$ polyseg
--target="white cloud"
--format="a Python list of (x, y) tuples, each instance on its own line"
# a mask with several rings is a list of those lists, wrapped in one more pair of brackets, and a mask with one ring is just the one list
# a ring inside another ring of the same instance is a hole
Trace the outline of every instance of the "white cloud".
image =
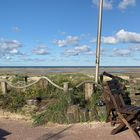
[(49, 54), (47, 53), (49, 52), (44, 49), (37, 49), (33, 51), (35, 52), (34, 53), (37, 55), (44, 55)]
[(66, 35), (67, 33), (63, 31), (62, 31), (57, 32), (61, 35)]
[(116, 56), (127, 57), (132, 55), (132, 51), (128, 49), (118, 49), (116, 47), (113, 51), (114, 56)]
[(55, 40), (54, 42), (57, 46), (62, 47), (74, 45), (78, 45), (79, 43), (80, 37), (76, 36), (67, 36), (66, 39), (62, 40)]
[(48, 55), (49, 53), (47, 49), (47, 46), (45, 45), (39, 45), (41, 46), (37, 46), (33, 51), (34, 54), (39, 55)]
[[(113, 7), (113, 0), (104, 0), (103, 3), (103, 7), (104, 9), (111, 10)], [(92, 0), (92, 2), (93, 4), (98, 6), (99, 4), (99, 0)]]
[(75, 51), (76, 50), (68, 49), (70, 50), (66, 50), (64, 53), (65, 56), (75, 56), (79, 55), (79, 52)]
[(136, 2), (136, 0), (123, 0), (119, 3), (118, 7), (121, 9), (125, 9), (129, 6), (135, 6)]
[(114, 36), (104, 37), (102, 37), (102, 42), (105, 44), (110, 44), (125, 43), (140, 43), (140, 33), (130, 32), (126, 31), (123, 29), (121, 29), (121, 30), (117, 32)]
[(34, 58), (24, 58), (22, 59), (20, 60), (22, 61), (24, 61), (29, 62), (27, 61), (34, 62), (45, 62), (46, 60), (47, 59)]
[(91, 55), (95, 56), (96, 54), (96, 52), (94, 51), (90, 51), (85, 54), (90, 55)]
[(108, 36), (110, 37), (102, 37), (102, 42), (106, 44), (116, 44), (118, 42), (116, 38), (112, 36)]
[(140, 43), (140, 33), (130, 32), (126, 31), (122, 29), (121, 31), (120, 29), (120, 31), (116, 33), (116, 37), (119, 42), (133, 43)]
[(140, 44), (136, 44), (138, 45), (131, 46), (130, 49), (132, 51), (140, 51)]
[(12, 26), (12, 31), (15, 32), (20, 32), (21, 30), (19, 27), (15, 26), (13, 28)]
[(0, 40), (0, 57), (4, 57), (8, 55), (8, 56), (11, 55), (21, 55), (22, 54), (19, 50), (22, 46), (22, 45), (19, 41), (15, 40), (10, 40), (6, 41), (2, 40), (1, 42)]
[(82, 53), (87, 53), (91, 51), (90, 47), (87, 45), (80, 45), (82, 46), (77, 46), (73, 49), (69, 49), (64, 52), (64, 55), (67, 56), (76, 56), (81, 54)]
[(74, 50), (81, 53), (82, 52), (86, 52), (90, 51), (90, 47), (87, 45), (81, 45), (83, 46), (78, 46), (74, 48)]

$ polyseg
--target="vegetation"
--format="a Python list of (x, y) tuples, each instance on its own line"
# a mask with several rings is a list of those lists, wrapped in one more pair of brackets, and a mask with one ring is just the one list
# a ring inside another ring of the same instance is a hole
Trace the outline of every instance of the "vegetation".
[(11, 112), (16, 112), (20, 110), (26, 103), (25, 96), (25, 94), (20, 94), (15, 90), (11, 90), (8, 94), (4, 95), (0, 95), (0, 102), (1, 100), (0, 105), (1, 108)]
[(34, 120), (34, 124), (37, 125), (43, 124), (47, 122), (61, 123), (67, 123), (67, 115), (66, 117), (67, 108), (70, 102), (70, 98), (68, 94), (60, 93), (60, 92), (56, 95), (59, 95), (56, 97), (58, 97), (56, 101), (55, 99), (55, 103), (50, 104), (45, 111), (44, 111), (37, 115), (33, 116)]
[(89, 79), (93, 80), (93, 79), (84, 74), (76, 73), (74, 74), (51, 74), (46, 76), (49, 78), (57, 84), (61, 86), (63, 86), (64, 81), (65, 82), (68, 82), (70, 87), (73, 87), (82, 82), (86, 80), (91, 80)]
[[(4, 95), (0, 95), (0, 107), (11, 112), (20, 112), (23, 114), (27, 114), (27, 112), (32, 116), (35, 125), (40, 125), (44, 124), (48, 122), (61, 123), (66, 123), (68, 122), (67, 117), (67, 110), (70, 105), (76, 105), (81, 109), (85, 109), (88, 111), (95, 109), (96, 111), (100, 110), (98, 108), (98, 104), (100, 100), (101, 92), (101, 90), (97, 90), (92, 97), (90, 101), (85, 101), (84, 92), (83, 86), (82, 86), (78, 88), (73, 88), (77, 85), (85, 80), (89, 80), (92, 79), (83, 74), (58, 74), (60, 75), (54, 74), (46, 76), (54, 82), (62, 87), (64, 82), (69, 82), (69, 87), (71, 87), (74, 89), (65, 94), (62, 90), (60, 90), (53, 86), (42, 81), (30, 87), (25, 90), (19, 90), (9, 89), (8, 95), (7, 93), (4, 97)], [(37, 100), (37, 105), (35, 109), (33, 106), (33, 110), (27, 111), (27, 100)], [(23, 81), (25, 79), (21, 76), (16, 76), (11, 82), (15, 83), (19, 81)], [(104, 120), (104, 115), (100, 113), (97, 112), (98, 118), (98, 120)], [(47, 84), (47, 86), (44, 86), (44, 84)]]

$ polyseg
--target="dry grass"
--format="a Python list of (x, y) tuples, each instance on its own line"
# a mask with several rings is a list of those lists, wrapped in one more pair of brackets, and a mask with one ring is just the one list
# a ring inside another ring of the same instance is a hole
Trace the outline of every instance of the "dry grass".
[(6, 111), (5, 111), (1, 109), (0, 110), (0, 118), (8, 119), (17, 120), (24, 120), (28, 122), (33, 122), (32, 118), (28, 116), (22, 115), (19, 113), (13, 113)]

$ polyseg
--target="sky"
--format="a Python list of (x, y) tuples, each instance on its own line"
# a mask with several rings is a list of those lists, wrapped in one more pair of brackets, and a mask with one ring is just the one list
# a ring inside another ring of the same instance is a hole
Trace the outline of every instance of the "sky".
[[(96, 50), (96, 41), (98, 17), (98, 0), (0, 0), (0, 66), (95, 66)], [(101, 47), (101, 58), (100, 62), (101, 66), (140, 66), (140, 7), (140, 0), (104, 0), (103, 11), (102, 36)]]

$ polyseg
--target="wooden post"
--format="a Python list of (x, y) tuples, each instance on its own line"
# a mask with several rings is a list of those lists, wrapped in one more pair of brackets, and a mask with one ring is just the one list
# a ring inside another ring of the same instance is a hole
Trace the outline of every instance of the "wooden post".
[(3, 95), (7, 94), (7, 83), (4, 81), (1, 82), (1, 87), (2, 93)]
[(64, 92), (68, 92), (68, 82), (65, 82), (63, 86)]
[(24, 78), (25, 80), (26, 85), (28, 82), (28, 76), (25, 76)]
[(91, 97), (94, 90), (94, 88), (93, 83), (85, 83), (85, 100), (89, 100)]
[(49, 82), (45, 79), (41, 79), (39, 82), (39, 86), (44, 89), (47, 89)]
[(42, 87), (43, 89), (47, 89), (48, 87), (49, 82), (45, 79), (42, 79)]
[(100, 81), (102, 85), (103, 83), (103, 74), (100, 75)]

